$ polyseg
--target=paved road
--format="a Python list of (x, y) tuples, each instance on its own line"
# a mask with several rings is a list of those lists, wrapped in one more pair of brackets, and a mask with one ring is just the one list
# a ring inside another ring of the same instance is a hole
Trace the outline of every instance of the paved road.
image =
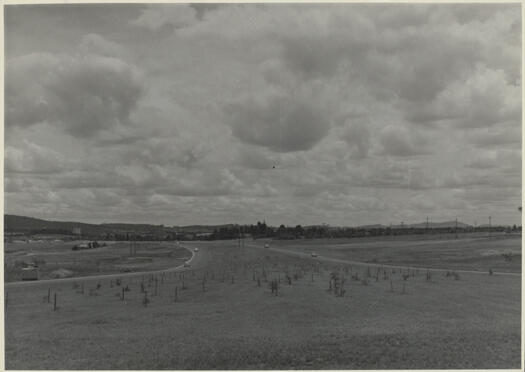
[[(89, 276), (52, 279), (33, 281), (22, 281), (5, 283), (3, 287), (7, 288), (33, 286), (54, 284), (58, 284), (74, 282), (80, 282), (110, 279), (134, 277), (138, 276), (163, 273), (164, 272), (176, 272), (190, 270), (191, 268), (184, 267), (184, 264), (176, 267), (161, 270), (149, 271), (134, 272), (110, 274), (106, 274)], [(202, 249), (199, 249), (199, 252), (195, 252), (192, 248), (180, 245), (179, 247), (187, 249), (193, 255), (187, 262), (191, 263), (192, 267), (197, 266), (202, 259)]]
[[(383, 264), (349, 260), (335, 258), (317, 255), (315, 258), (311, 256), (311, 253), (307, 253), (275, 247), (264, 248), (263, 243), (259, 244), (252, 244), (248, 243), (247, 246), (258, 248), (304, 258), (309, 258), (325, 262), (329, 262), (347, 264), (357, 266), (379, 267), (386, 268), (421, 270), (428, 270), (432, 272), (440, 272), (453, 271), (457, 273), (473, 274), (488, 275), (488, 272), (484, 271), (466, 270), (435, 268), (418, 267), (397, 265)], [(493, 275), (500, 275), (521, 277), (521, 273), (493, 272)]]

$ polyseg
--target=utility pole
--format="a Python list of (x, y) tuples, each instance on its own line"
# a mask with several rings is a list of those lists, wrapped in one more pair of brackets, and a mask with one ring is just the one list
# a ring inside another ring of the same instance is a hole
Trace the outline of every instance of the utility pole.
[(458, 220), (456, 216), (455, 223), (455, 239), (459, 238), (458, 237), (457, 232), (458, 224)]
[(429, 218), (427, 215), (426, 220), (426, 228), (428, 231), (429, 227)]

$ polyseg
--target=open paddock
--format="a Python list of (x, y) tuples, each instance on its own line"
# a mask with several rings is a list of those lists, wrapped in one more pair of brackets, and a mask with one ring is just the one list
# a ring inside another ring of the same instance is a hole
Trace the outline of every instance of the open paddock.
[(5, 263), (4, 277), (6, 282), (21, 280), (21, 263), (38, 263), (39, 279), (53, 279), (53, 272), (62, 269), (68, 270), (75, 277), (103, 274), (110, 274), (122, 272), (147, 271), (159, 270), (181, 265), (186, 260), (191, 257), (191, 253), (173, 242), (103, 242), (106, 246), (91, 249), (79, 250), (72, 250), (73, 246), (79, 243), (75, 241), (71, 242), (47, 242), (19, 243), (6, 243), (4, 259)]
[[(45, 282), (6, 286), (6, 369), (319, 369), (520, 368), (521, 277), (512, 275), (465, 274), (428, 273), (424, 270), (405, 270), (338, 264), (287, 255), (262, 248), (247, 246), (239, 248), (236, 242), (200, 242), (186, 245), (191, 248), (200, 247), (199, 256), (192, 268), (179, 271), (122, 278), (118, 284), (115, 277), (54, 283), (48, 287)], [(57, 296), (57, 309), (53, 310), (55, 292)]]
[[(425, 268), (437, 268), (459, 270), (473, 270), (487, 272), (491, 269), (495, 271), (521, 273), (521, 236), (514, 235), (460, 234), (456, 240), (454, 234), (443, 234), (438, 236), (426, 235), (417, 236), (373, 237), (350, 239), (288, 240), (270, 240), (270, 247), (280, 248), (305, 253), (315, 252), (320, 255), (338, 259), (390, 265), (411, 266)], [(269, 241), (260, 240), (253, 243), (262, 246)], [(505, 259), (503, 255), (511, 253), (511, 260)]]

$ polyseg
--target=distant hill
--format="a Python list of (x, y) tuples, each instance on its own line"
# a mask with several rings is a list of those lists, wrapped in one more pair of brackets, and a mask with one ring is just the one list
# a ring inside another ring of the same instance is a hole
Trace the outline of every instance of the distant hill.
[(74, 229), (80, 228), (82, 235), (87, 235), (98, 236), (110, 233), (124, 233), (128, 232), (147, 233), (158, 233), (163, 231), (165, 227), (161, 226), (141, 224), (90, 224), (77, 222), (63, 221), (49, 221), (30, 217), (11, 215), (4, 215), (4, 232), (9, 233), (16, 232), (29, 234), (33, 233), (46, 233), (73, 234)]
[(4, 232), (25, 232), (49, 230), (50, 231), (66, 231), (71, 234), (74, 228), (78, 227), (86, 231), (93, 229), (96, 225), (75, 222), (53, 221), (47, 221), (30, 217), (11, 215), (4, 215)]
[(80, 228), (83, 235), (103, 235), (109, 233), (126, 233), (131, 232), (145, 234), (151, 234), (160, 235), (171, 232), (183, 233), (198, 232), (202, 233), (209, 232), (223, 228), (231, 228), (237, 225), (232, 224), (214, 225), (198, 225), (167, 227), (163, 225), (138, 224), (122, 223), (113, 223), (91, 224), (67, 221), (50, 221), (29, 217), (5, 214), (4, 219), (4, 232), (9, 233), (16, 232), (29, 234), (34, 233), (50, 233), (73, 234), (73, 228)]

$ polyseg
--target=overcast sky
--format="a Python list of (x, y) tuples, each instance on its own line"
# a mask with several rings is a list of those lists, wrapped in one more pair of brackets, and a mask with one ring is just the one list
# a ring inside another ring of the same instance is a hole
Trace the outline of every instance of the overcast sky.
[(48, 219), (93, 222), (142, 222), (171, 225), (236, 223), (307, 224), (350, 225), (430, 221), (458, 220), (472, 224), (486, 224), (491, 214), (493, 224), (521, 223), (521, 40), (521, 4), (503, 5), (309, 5), (305, 4), (225, 5), (91, 5), (6, 6), (5, 11), (6, 80), (5, 133), (5, 212)]

